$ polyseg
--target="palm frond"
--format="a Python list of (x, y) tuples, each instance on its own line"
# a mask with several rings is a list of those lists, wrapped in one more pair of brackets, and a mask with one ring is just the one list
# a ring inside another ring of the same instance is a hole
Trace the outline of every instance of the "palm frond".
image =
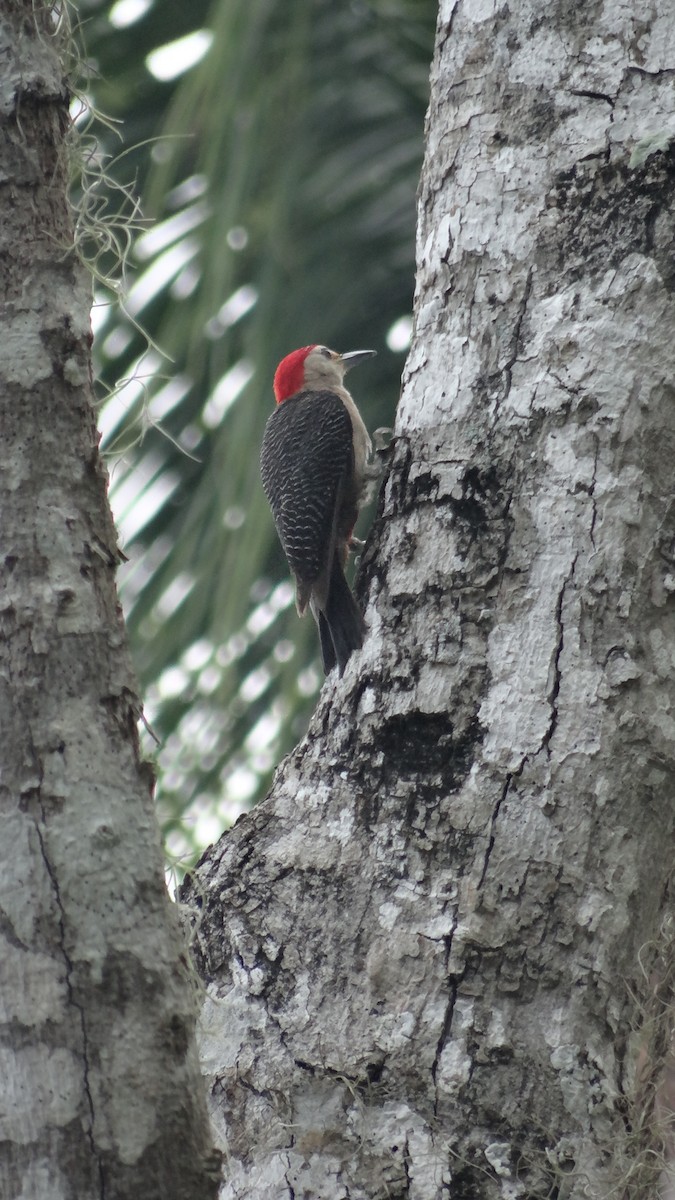
[[(324, 0), (220, 0), (211, 7), (160, 0), (129, 28), (113, 29), (99, 9), (87, 36), (101, 76), (93, 85), (97, 103), (123, 120), (126, 141), (152, 139), (152, 150), (130, 151), (119, 166), (121, 181), (142, 188), (144, 217), (153, 223), (137, 238), (127, 282), (127, 317), (105, 310), (97, 340), (101, 379), (108, 389), (127, 381), (102, 404), (101, 422), (113, 466), (111, 496), (130, 560), (122, 575), (122, 595), (152, 724), (163, 740), (161, 804), (176, 849), (188, 841), (185, 812), (206, 814), (205, 796), (220, 806), (221, 824), (238, 796), (248, 804), (262, 792), (275, 761), (301, 733), (318, 679), (314, 630), (295, 616), (286, 570), (259, 481), (258, 446), (271, 403), (270, 383), (275, 364), (292, 347), (316, 340), (344, 349), (375, 347), (381, 354), (354, 385), (368, 425), (392, 424), (402, 358), (386, 348), (388, 331), (412, 307), (415, 201), (436, 5), (432, 0), (388, 0), (339, 6)], [(199, 64), (169, 84), (153, 79), (144, 63), (154, 48), (200, 28), (212, 32), (210, 48)], [(152, 336), (150, 350), (136, 322)]]

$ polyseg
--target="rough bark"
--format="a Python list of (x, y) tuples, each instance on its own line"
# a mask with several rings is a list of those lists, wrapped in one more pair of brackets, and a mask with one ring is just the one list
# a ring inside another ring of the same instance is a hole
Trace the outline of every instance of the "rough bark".
[(49, 4), (4, 0), (0, 17), (3, 72), (0, 87), (0, 258), (2, 347), (0, 353), (0, 820), (0, 1194), (4, 1200), (123, 1200), (208, 1197), (216, 1191), (209, 1151), (208, 1121), (194, 1043), (196, 1003), (180, 932), (165, 891), (160, 847), (151, 798), (151, 771), (140, 759), (135, 720), (139, 711), (115, 590), (116, 540), (107, 505), (91, 398), (89, 361), (91, 284), (73, 251), (73, 229), (68, 203), (68, 98)]
[(650, 1153), (657, 1145), (648, 1093), (637, 1066), (657, 1059), (667, 987), (659, 963), (674, 846), (675, 684), (673, 465), (675, 458), (674, 156), (672, 147), (631, 168), (630, 152), (644, 136), (673, 127), (673, 15), (670, 0), (655, 0), (644, 17), (619, 0), (585, 4), (443, 0), (440, 13), (421, 198), (415, 333), (397, 420), (395, 455), (364, 564), (370, 634), (341, 681), (328, 680), (305, 743), (282, 765), (269, 798), (210, 851), (184, 895), (198, 909), (193, 944), (208, 990), (202, 1021), (202, 1060), (212, 1079), (211, 1116), (228, 1165), (223, 1197), (468, 1199), (655, 1195)]

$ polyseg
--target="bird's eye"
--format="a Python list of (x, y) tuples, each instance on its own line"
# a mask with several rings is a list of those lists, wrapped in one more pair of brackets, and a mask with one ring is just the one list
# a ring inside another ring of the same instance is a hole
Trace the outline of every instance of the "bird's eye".
[(332, 354), (330, 350), (326, 348), (321, 348), (321, 355), (327, 358), (331, 358)]

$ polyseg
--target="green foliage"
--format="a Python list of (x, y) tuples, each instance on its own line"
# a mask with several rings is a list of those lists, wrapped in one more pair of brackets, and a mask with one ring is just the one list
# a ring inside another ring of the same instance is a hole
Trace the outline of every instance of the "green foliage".
[[(150, 722), (161, 740), (159, 800), (171, 850), (183, 854), (221, 829), (239, 805), (263, 795), (276, 761), (301, 735), (319, 679), (315, 629), (296, 617), (287, 572), (259, 481), (258, 448), (271, 403), (271, 379), (277, 360), (294, 347), (318, 340), (341, 350), (375, 347), (380, 355), (353, 383), (370, 429), (393, 422), (402, 358), (386, 348), (388, 330), (412, 309), (415, 208), (436, 0), (283, 0), (154, 1), (134, 23), (120, 26), (125, 7), (80, 3), (93, 72), (91, 88), (97, 106), (119, 122), (124, 146), (104, 130), (107, 172), (140, 192), (146, 228), (136, 239), (127, 267), (125, 316), (102, 287), (95, 316), (103, 434), (111, 468), (111, 498), (130, 562), (122, 573), (122, 595)], [(212, 44), (199, 63), (172, 80), (159, 81), (147, 68), (147, 58), (163, 44), (209, 30)]]

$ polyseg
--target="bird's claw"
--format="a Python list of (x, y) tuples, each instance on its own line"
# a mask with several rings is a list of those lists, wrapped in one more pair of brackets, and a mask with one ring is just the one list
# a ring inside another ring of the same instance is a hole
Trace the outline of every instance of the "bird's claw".
[(392, 449), (392, 442), (394, 435), (393, 429), (389, 427), (379, 427), (374, 431), (373, 438), (373, 443), (375, 452), (380, 455), (387, 455)]

